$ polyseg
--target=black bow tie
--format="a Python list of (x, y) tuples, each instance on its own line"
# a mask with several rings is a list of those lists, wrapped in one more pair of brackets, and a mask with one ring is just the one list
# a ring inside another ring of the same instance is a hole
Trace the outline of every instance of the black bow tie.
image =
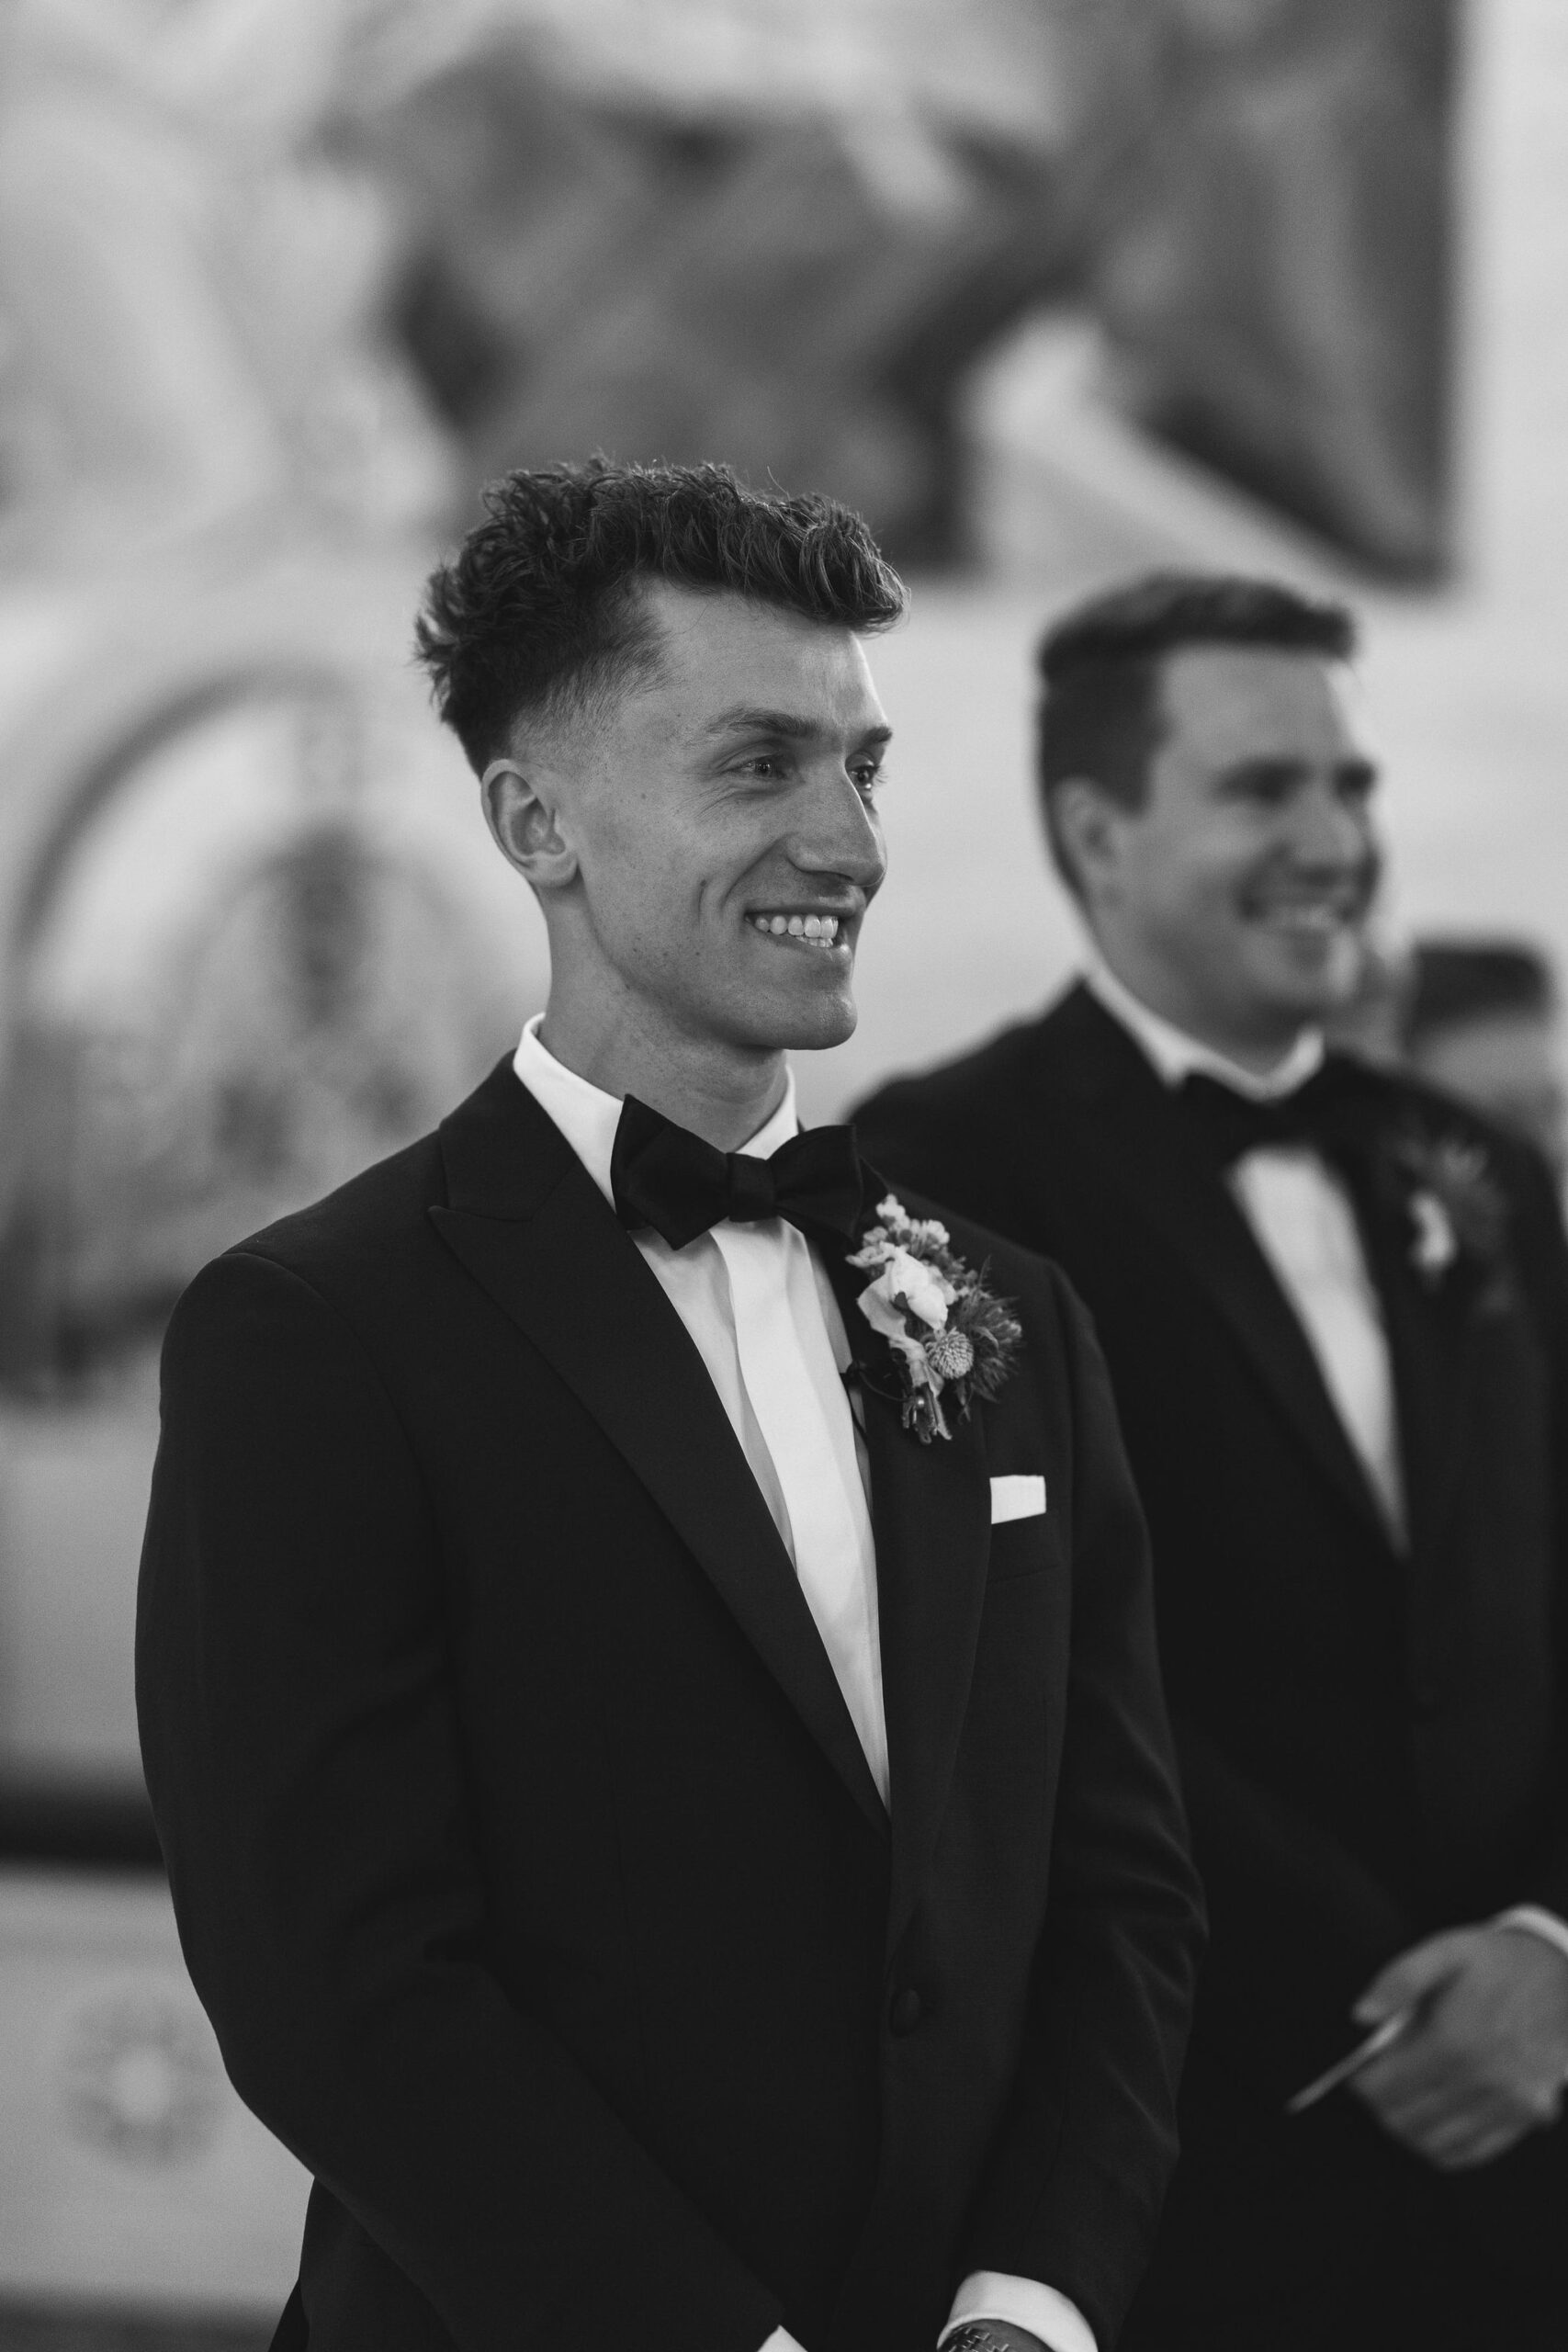
[(650, 1227), (678, 1250), (721, 1221), (753, 1222), (779, 1216), (807, 1231), (818, 1226), (850, 1238), (857, 1227), (863, 1205), (863, 1179), (852, 1127), (828, 1126), (801, 1132), (767, 1159), (721, 1151), (629, 1095), (624, 1101), (612, 1151), (611, 1174), (615, 1212), (627, 1227)]
[(1361, 1090), (1356, 1085), (1354, 1069), (1342, 1061), (1328, 1060), (1297, 1089), (1283, 1096), (1258, 1100), (1202, 1072), (1189, 1074), (1178, 1091), (1182, 1105), (1199, 1123), (1224, 1166), (1230, 1166), (1254, 1149), (1311, 1147), (1332, 1158), (1356, 1147), (1360, 1125), (1356, 1114)]

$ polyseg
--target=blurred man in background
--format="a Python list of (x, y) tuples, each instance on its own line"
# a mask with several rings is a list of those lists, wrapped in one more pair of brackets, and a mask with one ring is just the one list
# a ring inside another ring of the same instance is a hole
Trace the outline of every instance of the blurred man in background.
[(1540, 951), (1521, 941), (1429, 937), (1415, 944), (1404, 989), (1404, 1046), (1410, 1066), (1430, 1082), (1466, 1101), (1499, 1125), (1536, 1145), (1561, 1179), (1568, 1163), (1568, 1104), (1565, 1101), (1558, 996), (1551, 964)]
[[(918, 1184), (1065, 1264), (1097, 1317), (1153, 1534), (1164, 1664), (1213, 1933), (1182, 2102), (1183, 2156), (1125, 2352), (1517, 2352), (1568, 2344), (1568, 2130), (1559, 2119), (1568, 2060), (1568, 1684), (1562, 1648), (1568, 1618), (1568, 1249), (1540, 1159), (1419, 1083), (1324, 1049), (1320, 1025), (1353, 995), (1379, 870), (1372, 766), (1355, 739), (1342, 686), (1355, 632), (1348, 614), (1261, 582), (1180, 576), (1146, 579), (1065, 619), (1043, 644), (1040, 776), (1052, 851), (1090, 934), (1086, 977), (1052, 1011), (932, 1075), (887, 1087), (859, 1115), (863, 1148), (895, 1180)], [(1332, 2087), (1297, 2098), (1382, 2027), (1382, 2046)]]

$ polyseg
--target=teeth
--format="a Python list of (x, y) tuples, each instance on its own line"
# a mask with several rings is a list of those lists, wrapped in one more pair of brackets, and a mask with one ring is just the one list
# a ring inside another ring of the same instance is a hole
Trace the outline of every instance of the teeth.
[(1325, 930), (1337, 927), (1349, 919), (1342, 910), (1320, 903), (1294, 905), (1284, 903), (1264, 908), (1265, 920), (1316, 930)]
[(841, 920), (837, 916), (757, 914), (750, 919), (754, 927), (763, 935), (786, 936), (832, 946), (838, 940)]

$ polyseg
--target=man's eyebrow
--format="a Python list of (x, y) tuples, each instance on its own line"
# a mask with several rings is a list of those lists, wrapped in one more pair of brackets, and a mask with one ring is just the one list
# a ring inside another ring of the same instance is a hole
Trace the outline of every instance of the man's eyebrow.
[[(737, 706), (717, 715), (704, 730), (708, 737), (768, 737), (796, 741), (816, 740), (826, 731), (818, 722), (792, 712), (755, 706)], [(856, 739), (861, 745), (883, 745), (890, 740), (893, 729), (885, 723), (876, 723)]]
[(1242, 755), (1226, 764), (1220, 772), (1222, 779), (1236, 779), (1267, 778), (1292, 779), (1304, 776), (1311, 773), (1312, 763), (1304, 758), (1291, 754), (1259, 754)]
[[(1260, 754), (1241, 757), (1220, 771), (1220, 782), (1260, 780), (1297, 781), (1313, 774), (1314, 763), (1300, 756), (1284, 754)], [(1348, 755), (1333, 763), (1332, 773), (1338, 783), (1371, 784), (1376, 781), (1380, 772), (1375, 762), (1361, 755)]]

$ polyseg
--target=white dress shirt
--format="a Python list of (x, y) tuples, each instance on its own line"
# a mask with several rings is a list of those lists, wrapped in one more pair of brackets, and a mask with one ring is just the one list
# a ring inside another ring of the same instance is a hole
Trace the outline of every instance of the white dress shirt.
[[(1259, 1148), (1244, 1156), (1230, 1173), (1231, 1188), (1312, 1344), (1327, 1388), (1396, 1541), (1404, 1543), (1406, 1521), (1392, 1371), (1381, 1307), (1368, 1271), (1349, 1198), (1340, 1179), (1311, 1147)], [(1192, 1072), (1201, 1072), (1256, 1100), (1279, 1099), (1305, 1082), (1322, 1063), (1325, 1049), (1319, 1033), (1306, 1029), (1275, 1069), (1262, 1075), (1248, 1071), (1176, 1027), (1134, 997), (1098, 955), (1087, 959), (1084, 981), (1101, 1005), (1132, 1035), (1166, 1085), (1174, 1088)], [(1542, 1906), (1523, 1904), (1502, 1913), (1495, 1923), (1538, 1935), (1568, 1958), (1568, 1923)]]
[[(889, 1799), (887, 1745), (882, 1686), (874, 1553), (865, 1477), (857, 1451), (857, 1433), (842, 1376), (851, 1356), (836, 1299), (803, 1234), (784, 1219), (721, 1224), (678, 1251), (649, 1227), (631, 1237), (696, 1345), (792, 1560), (881, 1795)], [(518, 1076), (562, 1132), (607, 1201), (612, 1201), (611, 1159), (621, 1103), (558, 1062), (538, 1041), (539, 1015), (525, 1027), (513, 1064)], [(792, 1073), (780, 1108), (741, 1148), (750, 1156), (766, 1157), (798, 1132)]]
[[(884, 1802), (890, 1797), (868, 1470), (841, 1375), (852, 1358), (832, 1287), (802, 1233), (777, 1218), (745, 1225), (724, 1221), (679, 1251), (648, 1228), (631, 1236), (697, 1348), (791, 1556)], [(605, 1199), (613, 1202), (610, 1161), (622, 1103), (561, 1064), (540, 1042), (538, 1015), (526, 1024), (514, 1059), (515, 1073), (566, 1138)], [(1037, 2335), (1054, 2352), (1097, 2352), (1093, 2333), (1071, 2300), (1042, 2282), (986, 2272), (964, 2279), (943, 2333), (979, 2317), (1010, 2323)], [(780, 1108), (740, 1149), (765, 1158), (798, 1131), (792, 1073)], [(760, 2352), (802, 2352), (782, 2328), (771, 2335)]]
[[(1246, 1153), (1230, 1172), (1231, 1190), (1300, 1321), (1342, 1422), (1392, 1533), (1403, 1545), (1405, 1527), (1404, 1484), (1391, 1365), (1380, 1301), (1371, 1283), (1348, 1194), (1341, 1179), (1310, 1145), (1269, 1147)], [(1323, 1062), (1324, 1044), (1316, 1031), (1305, 1031), (1274, 1069), (1262, 1075), (1247, 1070), (1151, 1012), (1096, 957), (1085, 974), (1090, 990), (1140, 1046), (1164, 1082), (1172, 1089), (1200, 1071), (1257, 1102), (1280, 1099), (1305, 1082)]]

